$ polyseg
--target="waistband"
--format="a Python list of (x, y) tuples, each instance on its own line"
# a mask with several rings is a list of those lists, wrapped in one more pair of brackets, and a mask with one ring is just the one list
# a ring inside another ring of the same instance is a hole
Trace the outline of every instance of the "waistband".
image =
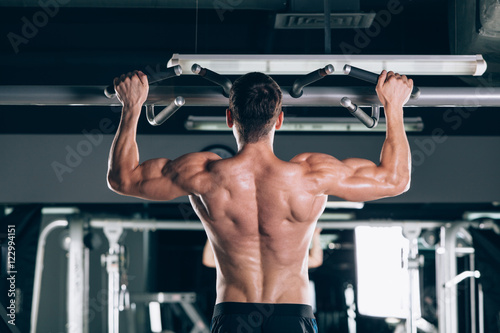
[(303, 304), (267, 303), (255, 303), (233, 302), (224, 302), (215, 305), (213, 315), (213, 317), (228, 314), (250, 314), (254, 312), (263, 314), (265, 316), (294, 316), (308, 318), (315, 318), (313, 313), (312, 306)]

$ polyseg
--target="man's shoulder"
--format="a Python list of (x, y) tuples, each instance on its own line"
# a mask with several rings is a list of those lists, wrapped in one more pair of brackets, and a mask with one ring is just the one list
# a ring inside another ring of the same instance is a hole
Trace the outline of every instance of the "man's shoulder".
[(330, 155), (322, 153), (306, 152), (297, 155), (290, 160), (290, 163), (304, 164), (305, 165), (312, 166), (325, 163), (331, 163), (340, 162), (336, 158)]
[(187, 163), (190, 164), (198, 164), (201, 166), (205, 166), (210, 163), (216, 161), (221, 160), (221, 157), (214, 153), (210, 152), (192, 152), (194, 153), (189, 153), (181, 156), (174, 160), (178, 163), (183, 164)]
[(192, 153), (189, 153), (181, 156), (172, 161), (172, 162), (165, 171), (167, 172), (171, 171), (181, 176), (192, 177), (196, 175), (199, 176), (210, 173), (210, 169), (213, 168), (213, 164), (221, 160), (221, 157), (216, 154), (209, 152), (196, 152)]

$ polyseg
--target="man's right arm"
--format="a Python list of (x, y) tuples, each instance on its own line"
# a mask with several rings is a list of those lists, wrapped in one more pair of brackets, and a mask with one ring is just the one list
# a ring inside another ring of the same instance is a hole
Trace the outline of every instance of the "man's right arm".
[(302, 154), (291, 160), (305, 165), (308, 169), (307, 173), (313, 187), (321, 194), (332, 195), (351, 201), (369, 201), (398, 195), (408, 190), (410, 182), (411, 156), (408, 142), (404, 128), (403, 113), (402, 107), (408, 99), (412, 89), (413, 82), (405, 76), (400, 76), (391, 72), (387, 73), (385, 71), (380, 75), (377, 87), (377, 93), (385, 111), (387, 126), (386, 138), (382, 148), (380, 164), (378, 166), (369, 160), (352, 158), (340, 161), (329, 155), (323, 154)]

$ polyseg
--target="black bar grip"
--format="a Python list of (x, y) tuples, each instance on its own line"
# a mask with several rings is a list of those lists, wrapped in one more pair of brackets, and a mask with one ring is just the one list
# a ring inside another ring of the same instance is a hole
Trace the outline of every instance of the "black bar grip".
[[(371, 72), (349, 65), (345, 65), (344, 68), (344, 74), (348, 75), (361, 80), (377, 85), (379, 77), (379, 74), (378, 74)], [(418, 87), (414, 86), (413, 87), (411, 95), (411, 98), (417, 99), (420, 95), (420, 91)]]
[[(149, 85), (177, 76), (181, 75), (182, 73), (182, 69), (180, 65), (175, 65), (177, 66), (170, 67), (165, 70), (167, 71), (163, 71), (156, 73), (152, 75), (147, 75)], [(106, 97), (111, 98), (115, 97), (116, 95), (114, 85), (110, 85), (105, 88), (104, 93)]]
[(295, 80), (290, 91), (290, 95), (295, 98), (298, 98), (302, 96), (304, 87), (317, 81), (321, 79), (334, 72), (334, 68), (332, 64), (328, 64), (328, 65), (324, 67), (309, 73)]
[(366, 127), (370, 128), (374, 128), (378, 123), (380, 115), (380, 110), (378, 106), (372, 106), (372, 115), (370, 116), (361, 109), (357, 107), (357, 105), (352, 103), (350, 99), (346, 97), (341, 99), (341, 105), (347, 109), (348, 109), (350, 113), (363, 123)]
[(191, 69), (193, 73), (197, 74), (206, 79), (222, 87), (224, 92), (225, 97), (229, 97), (230, 91), (232, 87), (232, 83), (228, 78), (210, 70), (206, 68), (201, 67), (199, 64), (193, 64)]
[(166, 107), (156, 115), (154, 113), (154, 105), (146, 105), (146, 116), (149, 123), (154, 126), (157, 126), (162, 124), (176, 112), (185, 104), (185, 100), (182, 96), (178, 96)]

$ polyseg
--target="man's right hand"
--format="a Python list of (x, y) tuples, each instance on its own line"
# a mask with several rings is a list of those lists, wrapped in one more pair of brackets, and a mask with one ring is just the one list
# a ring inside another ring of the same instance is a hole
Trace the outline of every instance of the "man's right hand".
[(376, 91), (379, 98), (385, 109), (389, 107), (394, 107), (398, 109), (402, 108), (405, 103), (409, 100), (413, 86), (413, 80), (406, 77), (406, 75), (400, 75), (391, 71), (389, 72), (384, 70), (379, 77), (379, 79), (376, 87)]
[(114, 84), (116, 93), (118, 98), (124, 107), (128, 109), (131, 108), (138, 107), (140, 113), (140, 109), (147, 99), (149, 88), (147, 75), (140, 71), (136, 71), (124, 74), (114, 79)]

